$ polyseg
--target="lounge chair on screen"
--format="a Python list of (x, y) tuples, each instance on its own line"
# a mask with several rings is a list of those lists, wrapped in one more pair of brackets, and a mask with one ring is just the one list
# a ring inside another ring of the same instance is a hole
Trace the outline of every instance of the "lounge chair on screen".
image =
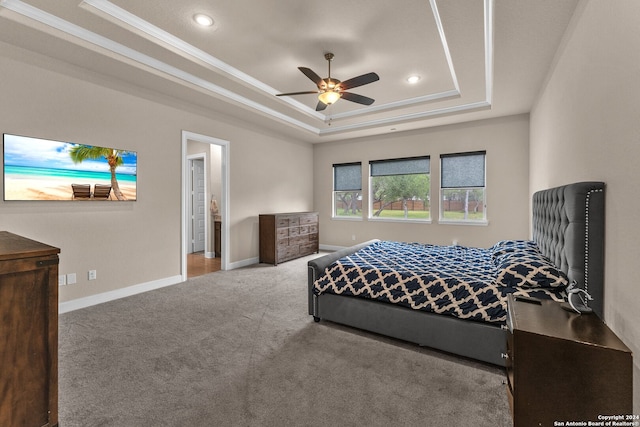
[(111, 199), (111, 191), (112, 187), (108, 185), (105, 185), (95, 184), (94, 188), (93, 197), (94, 199), (98, 199), (105, 200)]
[(91, 194), (90, 185), (88, 184), (71, 184), (73, 193), (72, 198), (73, 199), (89, 199), (91, 198)]

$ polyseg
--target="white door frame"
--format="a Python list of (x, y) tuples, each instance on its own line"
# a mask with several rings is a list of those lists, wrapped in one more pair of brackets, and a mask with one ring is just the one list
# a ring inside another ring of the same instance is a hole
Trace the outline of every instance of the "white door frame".
[(230, 145), (229, 141), (216, 138), (183, 130), (182, 133), (181, 162), (182, 168), (182, 198), (181, 221), (181, 273), (183, 282), (187, 280), (187, 264), (188, 230), (189, 181), (188, 174), (187, 146), (189, 140), (221, 146), (221, 160), (222, 189), (220, 197), (221, 231), (221, 269), (226, 271), (229, 267), (228, 257), (230, 248), (229, 241), (229, 225), (230, 211), (229, 194), (230, 182), (229, 177), (230, 155), (229, 151)]
[[(207, 158), (205, 153), (197, 153), (199, 154), (187, 155), (187, 177), (188, 181), (187, 186), (187, 195), (188, 199), (187, 208), (187, 217), (187, 253), (194, 252), (194, 244), (193, 240), (194, 234), (194, 218), (195, 214), (193, 210), (194, 200), (193, 194), (194, 182), (192, 169), (194, 160), (202, 160), (204, 169), (204, 191), (205, 197), (204, 201), (205, 209), (208, 205), (208, 190), (209, 174), (207, 170), (208, 165), (206, 159)], [(205, 253), (209, 245), (210, 238), (209, 229), (209, 221), (204, 221), (204, 235), (205, 237), (204, 248)]]

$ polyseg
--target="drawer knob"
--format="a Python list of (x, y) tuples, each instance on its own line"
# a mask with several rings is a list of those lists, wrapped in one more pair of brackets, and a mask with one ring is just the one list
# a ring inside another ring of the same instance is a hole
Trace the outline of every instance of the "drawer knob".
[(501, 353), (501, 358), (506, 359), (510, 358), (508, 357), (510, 356), (506, 353)]

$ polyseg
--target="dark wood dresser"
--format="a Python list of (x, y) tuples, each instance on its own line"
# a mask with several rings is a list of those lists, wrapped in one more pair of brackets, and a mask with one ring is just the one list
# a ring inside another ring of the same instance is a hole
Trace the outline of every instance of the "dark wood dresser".
[(599, 415), (632, 415), (632, 355), (630, 349), (594, 314), (577, 314), (563, 309), (560, 304), (552, 301), (525, 302), (509, 295), (507, 329), (507, 387), (515, 427), (554, 426), (554, 422), (600, 422)]
[(58, 261), (60, 249), (4, 231), (0, 232), (0, 426), (58, 426)]
[(319, 224), (317, 212), (300, 212), (296, 213), (259, 214), (259, 259), (261, 263), (268, 263), (275, 264), (319, 252)]

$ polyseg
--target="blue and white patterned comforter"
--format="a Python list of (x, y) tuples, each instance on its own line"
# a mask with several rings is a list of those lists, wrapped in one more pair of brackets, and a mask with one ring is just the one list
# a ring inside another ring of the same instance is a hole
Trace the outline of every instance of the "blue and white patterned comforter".
[(379, 241), (333, 263), (314, 283), (315, 294), (330, 293), (368, 298), (421, 310), (473, 320), (500, 323), (506, 321), (506, 303), (508, 294), (523, 295), (562, 301), (568, 280), (564, 274), (556, 269), (537, 249), (533, 241), (502, 241), (488, 249), (457, 246), (439, 246), (424, 244)]

